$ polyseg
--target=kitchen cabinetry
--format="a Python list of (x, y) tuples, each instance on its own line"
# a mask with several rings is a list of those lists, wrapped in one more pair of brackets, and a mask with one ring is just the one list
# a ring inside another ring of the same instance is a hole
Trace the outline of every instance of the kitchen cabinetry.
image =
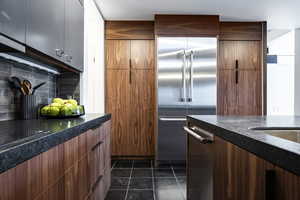
[(154, 156), (154, 68), (154, 40), (106, 40), (106, 112), (112, 113), (112, 155), (117, 156)]
[(217, 97), (218, 104), (217, 113), (221, 115), (262, 115), (262, 74), (261, 41), (219, 41), (219, 54), (218, 77), (218, 99)]
[(26, 0), (1, 0), (0, 3), (1, 12), (0, 15), (0, 29), (1, 33), (19, 42), (24, 43), (25, 43), (26, 18)]
[(298, 200), (300, 197), (299, 193), (300, 177), (291, 173), (260, 158), (218, 137), (215, 137), (214, 146), (214, 199), (217, 200), (263, 200)]
[(43, 200), (47, 199), (72, 200), (84, 200), (88, 198), (100, 200), (104, 199), (110, 185), (110, 141), (110, 129), (111, 123), (108, 121), (96, 128), (88, 131), (39, 155), (1, 174), (0, 175), (0, 199), (7, 200)]
[(45, 54), (61, 61), (63, 61), (64, 47), (65, 9), (65, 0), (54, 0), (50, 1), (32, 0), (28, 0), (28, 17), (26, 39), (26, 44), (31, 47)]
[(84, 25), (83, 6), (79, 0), (56, 0), (50, 1), (28, 0), (28, 17), (26, 37), (26, 45), (35, 49), (76, 69), (83, 72), (83, 50), (84, 48), (83, 43)]
[(82, 4), (80, 0), (65, 0), (66, 2), (65, 15), (66, 16), (65, 21), (65, 49), (64, 62), (69, 65), (81, 71), (83, 71), (83, 67), (84, 45), (84, 9)]

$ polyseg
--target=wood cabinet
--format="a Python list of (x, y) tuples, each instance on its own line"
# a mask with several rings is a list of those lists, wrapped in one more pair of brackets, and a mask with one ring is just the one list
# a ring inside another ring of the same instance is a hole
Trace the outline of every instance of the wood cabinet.
[(0, 19), (0, 32), (5, 35), (19, 42), (24, 43), (25, 43), (26, 21), (26, 13), (27, 15), (26, 8), (25, 10), (27, 1), (25, 0), (1, 0), (0, 3), (1, 12)]
[(261, 41), (219, 41), (218, 74), (218, 104), (217, 113), (221, 115), (262, 115), (262, 76)]
[(300, 177), (272, 164), (271, 163), (260, 158), (249, 152), (218, 137), (215, 137), (214, 148), (214, 199), (217, 200), (281, 200), (298, 200), (300, 197)]
[[(88, 131), (33, 158), (1, 174), (0, 175), (0, 200), (51, 200), (55, 199), (64, 200), (84, 200), (91, 196), (96, 200), (103, 200), (110, 186), (110, 140), (110, 132), (111, 122), (107, 121), (97, 128)], [(91, 177), (92, 173), (96, 177)]]
[(215, 136), (214, 147), (215, 145), (214, 170), (214, 199), (217, 200), (223, 199), (221, 200), (265, 200), (265, 171), (267, 168), (267, 163), (263, 160), (234, 145), (219, 138)]
[(154, 156), (154, 108), (155, 104), (154, 95), (154, 76), (154, 40), (106, 40), (106, 112), (112, 113), (112, 155), (117, 156)]
[(129, 69), (130, 67), (130, 40), (106, 40), (106, 68), (109, 69)]

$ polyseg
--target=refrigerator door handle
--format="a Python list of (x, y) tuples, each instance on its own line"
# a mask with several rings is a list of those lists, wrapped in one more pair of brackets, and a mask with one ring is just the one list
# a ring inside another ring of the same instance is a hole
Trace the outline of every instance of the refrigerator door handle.
[(190, 58), (190, 69), (189, 67), (190, 71), (189, 70), (190, 74), (190, 78), (189, 82), (190, 80), (189, 89), (189, 96), (188, 101), (191, 102), (193, 101), (193, 90), (194, 86), (193, 88), (194, 76), (193, 78), (194, 70), (193, 66), (194, 58), (194, 53), (195, 52), (191, 51)]
[(186, 52), (187, 51), (183, 50), (183, 56), (182, 71), (182, 93), (181, 100), (182, 102), (186, 102)]

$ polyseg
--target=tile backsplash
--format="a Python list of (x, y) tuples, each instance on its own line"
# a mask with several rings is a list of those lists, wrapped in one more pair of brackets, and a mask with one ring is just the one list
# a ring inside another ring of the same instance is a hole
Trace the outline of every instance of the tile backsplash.
[(8, 78), (12, 76), (18, 76), (21, 80), (28, 79), (32, 84), (34, 86), (42, 82), (46, 82), (46, 84), (39, 88), (36, 92), (37, 100), (38, 104), (47, 104), (51, 98), (56, 97), (57, 93), (57, 77), (53, 74), (22, 64), (0, 58), (0, 121), (6, 120), (19, 119), (20, 101), (20, 92), (16, 90), (11, 88), (10, 84), (8, 82)]

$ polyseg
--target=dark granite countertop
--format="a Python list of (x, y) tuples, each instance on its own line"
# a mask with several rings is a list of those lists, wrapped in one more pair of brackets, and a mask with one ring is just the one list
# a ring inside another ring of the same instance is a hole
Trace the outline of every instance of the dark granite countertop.
[(300, 116), (237, 116), (193, 115), (188, 117), (189, 121), (205, 130), (212, 132), (217, 136), (242, 148), (266, 160), (291, 172), (300, 176), (300, 143), (287, 140), (267, 134), (263, 131), (257, 131), (251, 130), (248, 128), (259, 127), (287, 127), (300, 128)]
[(26, 120), (0, 121), (0, 172), (1, 173), (39, 154), (48, 150), (53, 147), (77, 136), (94, 127), (98, 126), (111, 118), (111, 114), (87, 114), (79, 118), (59, 119), (48, 119)]

